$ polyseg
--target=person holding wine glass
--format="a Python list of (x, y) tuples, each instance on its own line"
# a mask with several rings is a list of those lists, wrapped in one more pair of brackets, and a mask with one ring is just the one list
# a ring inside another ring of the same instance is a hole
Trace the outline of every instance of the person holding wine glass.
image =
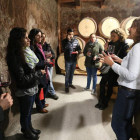
[(91, 78), (92, 76), (93, 78), (93, 85), (92, 87), (91, 94), (94, 94), (96, 90), (97, 76), (97, 68), (101, 67), (100, 66), (99, 59), (98, 61), (98, 56), (103, 50), (103, 46), (98, 42), (95, 34), (93, 32), (90, 36), (90, 40), (86, 45), (83, 52), (84, 56), (86, 56), (85, 64), (87, 73), (87, 84), (85, 88), (82, 90), (84, 91), (89, 89), (90, 88)]
[(114, 131), (116, 135), (118, 140), (129, 140), (130, 138), (132, 127), (132, 120), (135, 113), (140, 110), (140, 62), (139, 64), (140, 56), (140, 18), (136, 18), (133, 22), (131, 26), (128, 30), (130, 35), (127, 37), (134, 40), (134, 44), (129, 48), (127, 56), (122, 59), (119, 57), (115, 55), (108, 55), (103, 52), (103, 54), (101, 57), (101, 61), (109, 65), (113, 71), (119, 75), (118, 81), (119, 87), (116, 101), (114, 105), (113, 111), (112, 122), (111, 124)]
[[(31, 39), (30, 47), (34, 52), (39, 60), (39, 61), (36, 66), (36, 70), (39, 70), (44, 69), (46, 71), (46, 75), (44, 75), (39, 79), (39, 83), (38, 87), (39, 89), (35, 99), (36, 106), (36, 110), (40, 113), (48, 113), (48, 110), (46, 109), (44, 109), (50, 105), (48, 104), (46, 104), (45, 101), (46, 96), (48, 92), (48, 84), (50, 83), (50, 79), (47, 67), (48, 63), (47, 63), (46, 59), (41, 43), (41, 38), (42, 40), (41, 35), (42, 31), (39, 29), (35, 28), (30, 31), (29, 35), (30, 41)], [(44, 97), (41, 101), (40, 98), (41, 90), (43, 90), (43, 95)]]
[(47, 63), (48, 63), (47, 66), (48, 71), (50, 79), (50, 84), (48, 86), (48, 90), (47, 97), (49, 97), (55, 100), (57, 100), (59, 97), (56, 95), (52, 80), (53, 72), (53, 68), (55, 64), (55, 54), (51, 46), (46, 41), (46, 37), (45, 33), (42, 33), (41, 35), (42, 39), (41, 41), (43, 50), (45, 54)]
[[(113, 90), (113, 86), (117, 86), (118, 85), (117, 81), (118, 77), (118, 73), (117, 75), (112, 69), (110, 69), (107, 74), (102, 74), (102, 77), (100, 83), (100, 91), (98, 103), (95, 106), (95, 107), (101, 109), (99, 110), (103, 110), (108, 107), (108, 104), (112, 94)], [(112, 53), (120, 57), (120, 58), (124, 58), (126, 56), (127, 52), (127, 50), (129, 47), (127, 43), (125, 43), (126, 34), (125, 33), (121, 28), (117, 28), (119, 29), (115, 29), (111, 31), (111, 41), (109, 42), (107, 41), (104, 47), (106, 53), (108, 54), (108, 53), (112, 54)], [(106, 93), (105, 89), (107, 83), (107, 94), (105, 97), (105, 91)]]
[(0, 95), (0, 140), (3, 140), (5, 136), (4, 137), (4, 133), (1, 126), (1, 123), (4, 119), (4, 111), (6, 110), (13, 105), (13, 100), (10, 94), (8, 93), (4, 93)]
[(32, 140), (36, 140), (40, 138), (39, 137), (38, 135), (42, 132), (41, 131), (33, 128), (31, 121), (31, 112), (36, 94), (38, 91), (38, 82), (39, 78), (43, 76), (45, 73), (45, 71), (43, 70), (35, 70), (35, 67), (39, 60), (38, 59), (34, 53), (30, 48), (30, 40), (28, 37), (28, 35), (26, 29), (17, 27), (15, 27), (10, 31), (10, 35), (8, 40), (7, 51), (6, 59), (9, 71), (13, 76), (16, 82), (17, 88), (16, 95), (19, 102), (20, 114), (20, 118), (21, 130), (23, 133), (25, 138)]

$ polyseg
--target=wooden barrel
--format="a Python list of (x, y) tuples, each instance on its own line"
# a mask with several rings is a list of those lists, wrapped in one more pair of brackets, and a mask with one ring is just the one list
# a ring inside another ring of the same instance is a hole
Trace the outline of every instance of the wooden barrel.
[(120, 27), (119, 21), (115, 18), (113, 17), (107, 17), (105, 18), (100, 22), (98, 27), (99, 29), (100, 34), (104, 37), (107, 38), (111, 37), (110, 36), (110, 34), (112, 30)]
[(105, 39), (99, 36), (96, 36), (99, 43), (104, 47), (105, 42), (106, 43)]
[(65, 64), (64, 53), (60, 54), (58, 58), (57, 63), (60, 69), (65, 70)]
[(85, 46), (85, 41), (81, 38), (77, 36), (74, 37), (78, 40), (78, 41), (82, 51), (82, 53)]
[(133, 22), (137, 17), (129, 17), (125, 19), (121, 22), (120, 27), (125, 31), (127, 35), (129, 35), (128, 28), (130, 28)]
[(89, 37), (91, 33), (96, 33), (97, 29), (97, 25), (94, 19), (87, 17), (83, 19), (82, 19), (79, 24), (78, 26), (78, 30), (81, 35), (86, 38), (90, 38)]
[(83, 53), (81, 54), (79, 54), (77, 61), (77, 62), (79, 69), (84, 70), (82, 71), (86, 71), (85, 62), (85, 57)]

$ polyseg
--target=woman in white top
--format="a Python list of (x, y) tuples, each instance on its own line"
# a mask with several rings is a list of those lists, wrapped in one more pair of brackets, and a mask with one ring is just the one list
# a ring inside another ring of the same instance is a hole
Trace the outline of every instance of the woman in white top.
[[(139, 93), (140, 89), (140, 50), (140, 18), (138, 18), (133, 21), (132, 26), (128, 29), (129, 33), (130, 33), (129, 38), (134, 40), (134, 43), (131, 48), (130, 48), (128, 53), (127, 56), (122, 59), (121, 59), (115, 55), (108, 55), (103, 52), (103, 56), (101, 56), (101, 61), (111, 66), (114, 71), (119, 75), (118, 81), (119, 87), (118, 94), (114, 107), (112, 121), (112, 127), (116, 135), (118, 140), (129, 140), (131, 132), (132, 126), (132, 119), (135, 111), (139, 104), (138, 103), (140, 102), (136, 96), (140, 95)], [(120, 63), (122, 65), (120, 65), (116, 63)]]

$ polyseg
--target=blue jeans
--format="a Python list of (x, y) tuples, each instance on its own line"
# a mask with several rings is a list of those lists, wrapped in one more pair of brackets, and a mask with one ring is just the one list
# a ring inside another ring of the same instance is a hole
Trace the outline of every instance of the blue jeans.
[(48, 91), (51, 95), (55, 95), (55, 92), (52, 81), (53, 67), (47, 67), (49, 74), (50, 80), (50, 84), (48, 86)]
[(29, 128), (28, 127), (31, 123), (31, 111), (33, 107), (33, 105), (35, 98), (36, 95), (31, 96), (25, 95), (26, 96), (18, 97), (18, 98), (20, 110), (20, 120), (21, 128), (25, 130)]
[(65, 78), (65, 87), (70, 87), (68, 86), (72, 84), (72, 83), (74, 71), (76, 67), (76, 62), (66, 62), (65, 60), (65, 69), (66, 73)]
[[(114, 109), (113, 108), (112, 124), (111, 124), (114, 131), (116, 135), (118, 140), (129, 140), (131, 132), (132, 126), (132, 118), (128, 119), (125, 119), (126, 110), (125, 106), (127, 105), (126, 102), (127, 101), (126, 98), (127, 100), (126, 96), (131, 95), (135, 92), (133, 91), (129, 91), (124, 89), (120, 89), (119, 87), (117, 98), (115, 102)], [(132, 116), (133, 118), (133, 111), (130, 113), (129, 113), (131, 117)], [(130, 112), (130, 109), (126, 109), (129, 111), (127, 112)]]
[(92, 76), (93, 78), (93, 85), (92, 89), (96, 90), (94, 89), (96, 89), (97, 79), (97, 68), (95, 67), (86, 67), (87, 75), (87, 86), (85, 87), (90, 88), (91, 78)]
[(48, 87), (44, 88), (43, 89), (44, 95), (44, 99), (42, 100), (39, 99), (40, 91), (41, 91), (41, 87), (39, 85), (39, 88), (37, 89), (39, 89), (37, 94), (36, 95), (35, 101), (36, 105), (36, 109), (38, 110), (42, 110), (44, 108), (45, 104), (45, 99), (48, 92)]

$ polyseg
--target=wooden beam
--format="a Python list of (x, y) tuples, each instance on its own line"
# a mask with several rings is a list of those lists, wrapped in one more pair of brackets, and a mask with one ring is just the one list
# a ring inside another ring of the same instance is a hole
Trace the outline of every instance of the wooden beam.
[(60, 1), (58, 1), (58, 40), (59, 54), (60, 54), (62, 50), (61, 47), (61, 34), (60, 29), (61, 31), (61, 24), (60, 26), (61, 22), (60, 9)]
[(81, 9), (81, 0), (75, 0), (76, 9)]
[[(59, 3), (64, 3), (75, 2), (77, 0), (58, 0), (61, 2)], [(92, 1), (99, 1), (100, 2), (105, 0), (82, 0), (80, 0), (84, 2), (85, 1), (85, 2)]]
[(91, 1), (99, 1), (99, 2), (103, 0), (81, 0), (86, 2)]
[(59, 3), (64, 3), (75, 2), (75, 0), (58, 0), (61, 2)]
[(105, 0), (102, 0), (101, 3), (101, 9), (103, 5), (105, 1)]

